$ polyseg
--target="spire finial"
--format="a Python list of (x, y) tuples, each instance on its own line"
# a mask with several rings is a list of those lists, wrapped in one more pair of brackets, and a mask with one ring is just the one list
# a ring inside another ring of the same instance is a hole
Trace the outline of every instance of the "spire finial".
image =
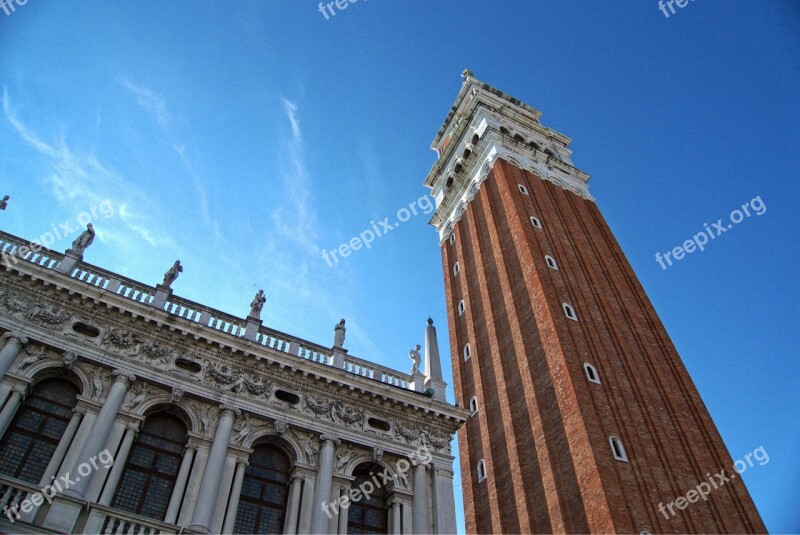
[(433, 325), (434, 322), (432, 318), (430, 316), (427, 321), (428, 325)]
[(472, 71), (468, 69), (464, 69), (461, 74), (462, 78), (466, 80), (466, 79), (474, 76)]

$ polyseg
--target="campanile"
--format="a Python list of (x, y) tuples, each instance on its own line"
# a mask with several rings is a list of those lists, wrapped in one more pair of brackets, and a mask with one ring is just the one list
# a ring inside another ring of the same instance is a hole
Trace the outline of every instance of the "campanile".
[[(431, 222), (438, 232), (443, 264), (456, 398), (473, 412), (459, 435), (467, 533), (516, 533), (765, 532), (764, 525), (705, 406), (650, 301), (589, 192), (587, 174), (574, 166), (568, 137), (540, 124), (541, 112), (484, 83), (465, 70), (461, 91), (431, 146), (439, 157), (425, 181), (438, 205)], [(702, 497), (688, 493), (704, 481), (716, 484)], [(720, 482), (713, 476), (724, 469), (730, 481)]]

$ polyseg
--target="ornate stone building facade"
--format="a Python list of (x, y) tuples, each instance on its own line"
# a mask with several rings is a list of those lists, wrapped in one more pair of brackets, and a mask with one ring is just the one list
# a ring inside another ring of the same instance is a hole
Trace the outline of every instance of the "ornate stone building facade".
[[(662, 533), (667, 532), (742, 533), (765, 532), (764, 525), (740, 477), (698, 499), (695, 487), (723, 469), (733, 470), (732, 460), (682, 361), (588, 189), (589, 175), (573, 166), (569, 137), (540, 124), (541, 112), (484, 83), (465, 70), (462, 88), (432, 146), (439, 158), (425, 181), (438, 205), (431, 222), (439, 232), (445, 282), (456, 398), (468, 402), (472, 415), (458, 434), (467, 533)], [(664, 504), (693, 491), (695, 500), (665, 514)]]
[(81, 261), (94, 233), (86, 232), (65, 255), (48, 250), (30, 251), (25, 240), (0, 232), (0, 334), (3, 343), (0, 352), (0, 530), (7, 532), (136, 533), (455, 533), (451, 440), (469, 412), (446, 403), (435, 330), (430, 319), (425, 329), (425, 371), (408, 375), (350, 356), (344, 348), (344, 320), (337, 327), (335, 347), (324, 347), (262, 326), (259, 317), (264, 294), (257, 295), (245, 320), (172, 295), (170, 285), (181, 270), (178, 262), (165, 276), (163, 284), (151, 287)]

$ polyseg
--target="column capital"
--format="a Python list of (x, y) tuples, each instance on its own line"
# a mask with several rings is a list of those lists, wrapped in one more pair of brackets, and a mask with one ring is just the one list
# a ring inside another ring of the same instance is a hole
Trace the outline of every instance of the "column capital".
[(16, 339), (20, 343), (24, 345), (29, 342), (29, 338), (23, 334), (17, 331), (9, 331), (4, 333), (2, 337), (4, 339)]
[(135, 375), (125, 370), (120, 369), (114, 369), (112, 374), (115, 378), (115, 383), (123, 383), (127, 389), (136, 379)]
[(228, 404), (223, 404), (219, 406), (220, 412), (220, 417), (226, 416), (232, 416), (230, 417), (239, 416), (242, 414), (240, 409), (232, 405)]
[(337, 437), (333, 435), (327, 434), (322, 434), (319, 439), (323, 442), (331, 442), (335, 445), (337, 446), (341, 444), (341, 440)]

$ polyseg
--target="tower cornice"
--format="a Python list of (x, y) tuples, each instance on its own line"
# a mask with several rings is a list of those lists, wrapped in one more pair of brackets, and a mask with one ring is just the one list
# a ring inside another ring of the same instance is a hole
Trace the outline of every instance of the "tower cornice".
[(488, 174), (497, 158), (502, 158), (586, 199), (593, 200), (588, 189), (589, 175), (575, 167), (572, 162), (572, 153), (568, 148), (571, 139), (539, 123), (541, 112), (498, 90), (474, 78), (469, 71), (465, 71), (463, 84), (455, 103), (432, 145), (439, 157), (429, 173), (424, 184), (431, 189), (437, 208), (430, 222), (439, 231), (440, 241), (445, 240)]

